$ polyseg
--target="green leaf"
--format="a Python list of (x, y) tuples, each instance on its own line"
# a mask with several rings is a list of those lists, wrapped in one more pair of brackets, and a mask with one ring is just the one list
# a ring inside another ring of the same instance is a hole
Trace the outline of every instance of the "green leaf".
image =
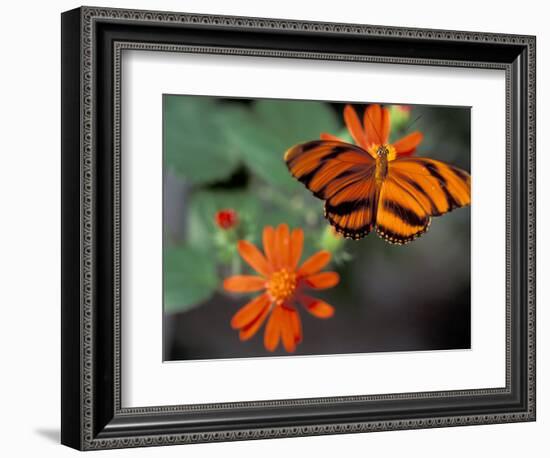
[(237, 122), (237, 118), (233, 118), (231, 121), (225, 124), (228, 141), (235, 152), (252, 172), (263, 181), (276, 186), (284, 188), (295, 188), (296, 184), (294, 179), (291, 176), (284, 162), (283, 157), (285, 150), (285, 144), (271, 132), (263, 126), (259, 125), (253, 120)]
[(214, 294), (219, 282), (214, 261), (207, 253), (189, 246), (184, 247), (173, 247), (166, 249), (164, 257), (164, 313), (175, 313), (189, 310), (199, 305), (210, 298)]
[(335, 132), (339, 130), (340, 126), (334, 114), (326, 104), (319, 102), (287, 101), (273, 100), (260, 100), (255, 102), (252, 108), (235, 107), (230, 111), (226, 111), (227, 116), (224, 122), (220, 123), (230, 146), (232, 153), (238, 156), (256, 176), (269, 184), (292, 191), (299, 189), (299, 185), (291, 176), (284, 162), (283, 156), (287, 149), (298, 143), (318, 139), (321, 132)]
[(268, 128), (277, 138), (282, 140), (286, 143), (284, 146), (285, 150), (297, 143), (318, 139), (321, 132), (333, 133), (341, 128), (334, 113), (325, 102), (305, 101), (269, 100), (264, 99), (256, 102), (255, 109), (259, 122)]
[(224, 134), (220, 127), (219, 106), (213, 98), (194, 96), (181, 96), (169, 95), (164, 97), (164, 142), (165, 162), (166, 166), (188, 182), (194, 184), (206, 183), (221, 180), (230, 176), (238, 164), (238, 159), (228, 151)]

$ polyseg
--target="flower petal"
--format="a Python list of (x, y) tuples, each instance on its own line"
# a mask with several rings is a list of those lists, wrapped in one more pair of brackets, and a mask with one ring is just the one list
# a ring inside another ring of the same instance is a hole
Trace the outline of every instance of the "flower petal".
[(304, 231), (300, 228), (296, 228), (291, 232), (290, 239), (290, 251), (289, 268), (291, 271), (295, 271), (302, 254), (304, 237)]
[(231, 320), (231, 326), (233, 329), (237, 329), (245, 327), (251, 324), (269, 305), (271, 301), (267, 294), (263, 294), (253, 299), (237, 311)]
[(296, 347), (296, 342), (294, 333), (294, 329), (291, 316), (292, 312), (291, 310), (284, 307), (282, 307), (283, 312), (283, 316), (281, 322), (281, 334), (283, 345), (286, 351), (290, 353), (295, 351)]
[(280, 337), (281, 331), (282, 314), (282, 310), (281, 306), (276, 306), (271, 314), (266, 326), (264, 337), (264, 344), (265, 348), (269, 351), (274, 351), (278, 345)]
[(323, 250), (316, 253), (307, 259), (298, 270), (298, 276), (305, 277), (318, 272), (324, 267), (328, 264), (331, 258), (331, 252)]
[(262, 325), (269, 314), (270, 310), (270, 306), (266, 306), (262, 311), (258, 317), (255, 320), (245, 327), (241, 328), (239, 334), (239, 338), (242, 342), (248, 340), (253, 337)]
[(344, 109), (344, 120), (348, 130), (354, 141), (358, 145), (365, 149), (367, 148), (367, 144), (365, 134), (362, 126), (358, 116), (354, 108), (350, 105), (346, 105)]
[(292, 309), (291, 312), (291, 321), (294, 337), (296, 343), (300, 343), (302, 340), (302, 328), (300, 316), (298, 312), (294, 309)]
[(283, 223), (277, 227), (275, 239), (276, 239), (276, 250), (275, 257), (276, 261), (275, 265), (277, 269), (278, 268), (288, 267), (289, 263), (290, 248), (289, 233), (289, 229), (288, 225)]
[(236, 276), (230, 277), (224, 280), (223, 285), (224, 289), (228, 291), (235, 292), (251, 292), (258, 291), (265, 288), (266, 282), (264, 278), (257, 276), (238, 275)]
[(319, 299), (314, 298), (310, 296), (302, 295), (299, 299), (302, 304), (306, 309), (310, 313), (316, 317), (324, 319), (332, 317), (334, 314), (334, 308), (329, 304)]
[(383, 144), (388, 144), (389, 140), (389, 136), (391, 128), (391, 121), (390, 112), (388, 108), (382, 106), (381, 128), (380, 135), (382, 136), (381, 140)]
[(344, 140), (334, 135), (328, 133), (324, 133), (324, 132), (320, 134), (320, 139), (329, 141), (333, 141), (344, 142)]
[(419, 131), (415, 131), (402, 138), (393, 144), (394, 147), (398, 156), (407, 156), (412, 154), (421, 142), (423, 138), (423, 134)]
[(336, 286), (339, 282), (340, 278), (338, 273), (334, 272), (319, 272), (321, 273), (314, 274), (307, 277), (304, 280), (307, 286), (316, 289), (325, 289), (330, 288)]
[(267, 260), (272, 267), (276, 266), (275, 265), (275, 254), (276, 250), (275, 243), (275, 229), (270, 226), (265, 226), (263, 232), (263, 245)]
[(364, 114), (364, 123), (365, 135), (367, 146), (373, 144), (382, 145), (387, 143), (389, 135), (391, 124), (390, 114), (388, 108), (383, 108), (378, 104), (372, 104), (367, 107)]
[(263, 276), (268, 277), (271, 273), (271, 268), (268, 262), (264, 256), (261, 252), (255, 245), (248, 241), (244, 240), (240, 240), (237, 245), (239, 253), (244, 260), (255, 270)]

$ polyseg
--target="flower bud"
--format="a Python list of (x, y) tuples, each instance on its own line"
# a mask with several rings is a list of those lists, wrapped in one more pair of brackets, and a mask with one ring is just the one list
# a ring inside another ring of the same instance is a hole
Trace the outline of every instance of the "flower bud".
[(215, 217), (215, 222), (218, 227), (224, 230), (230, 229), (234, 227), (238, 224), (238, 216), (236, 211), (232, 209), (223, 209), (216, 212)]

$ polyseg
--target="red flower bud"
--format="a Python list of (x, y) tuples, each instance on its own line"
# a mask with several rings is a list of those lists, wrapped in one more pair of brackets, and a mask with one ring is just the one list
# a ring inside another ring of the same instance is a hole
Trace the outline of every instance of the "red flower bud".
[(215, 217), (215, 224), (222, 229), (226, 230), (230, 229), (238, 224), (238, 219), (236, 211), (232, 209), (223, 209), (216, 212)]

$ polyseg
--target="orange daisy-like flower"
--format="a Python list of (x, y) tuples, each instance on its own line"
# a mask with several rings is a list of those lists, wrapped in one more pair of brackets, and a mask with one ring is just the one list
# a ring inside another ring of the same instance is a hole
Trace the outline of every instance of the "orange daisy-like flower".
[(301, 304), (309, 313), (319, 318), (330, 318), (334, 313), (333, 307), (325, 302), (305, 294), (307, 289), (320, 290), (333, 287), (339, 283), (339, 275), (335, 272), (320, 272), (330, 262), (331, 254), (327, 251), (320, 251), (310, 257), (299, 267), (299, 262), (302, 254), (304, 234), (302, 229), (295, 229), (290, 232), (287, 224), (281, 224), (276, 229), (267, 225), (263, 231), (263, 244), (265, 255), (251, 242), (244, 240), (238, 241), (238, 250), (241, 256), (259, 275), (239, 275), (225, 279), (223, 285), (226, 290), (232, 292), (250, 292), (263, 291), (263, 293), (251, 300), (234, 315), (231, 321), (231, 326), (239, 331), (239, 338), (243, 341), (250, 339), (259, 329), (269, 316), (265, 329), (264, 345), (267, 350), (274, 351), (281, 340), (286, 351), (291, 352), (295, 351), (296, 345), (302, 341), (302, 326), (296, 303)]
[[(391, 128), (391, 121), (390, 112), (386, 107), (382, 107), (376, 103), (368, 106), (364, 113), (363, 122), (361, 122), (354, 108), (350, 105), (346, 105), (344, 109), (344, 120), (347, 128), (351, 136), (356, 144), (367, 151), (375, 158), (379, 147), (384, 146), (389, 151), (388, 160), (393, 160), (397, 157), (402, 156), (411, 156), (423, 139), (423, 135), (420, 131), (415, 131), (398, 140), (392, 144), (389, 143), (389, 136)], [(320, 136), (322, 140), (344, 141), (333, 135), (327, 133), (322, 133)]]

